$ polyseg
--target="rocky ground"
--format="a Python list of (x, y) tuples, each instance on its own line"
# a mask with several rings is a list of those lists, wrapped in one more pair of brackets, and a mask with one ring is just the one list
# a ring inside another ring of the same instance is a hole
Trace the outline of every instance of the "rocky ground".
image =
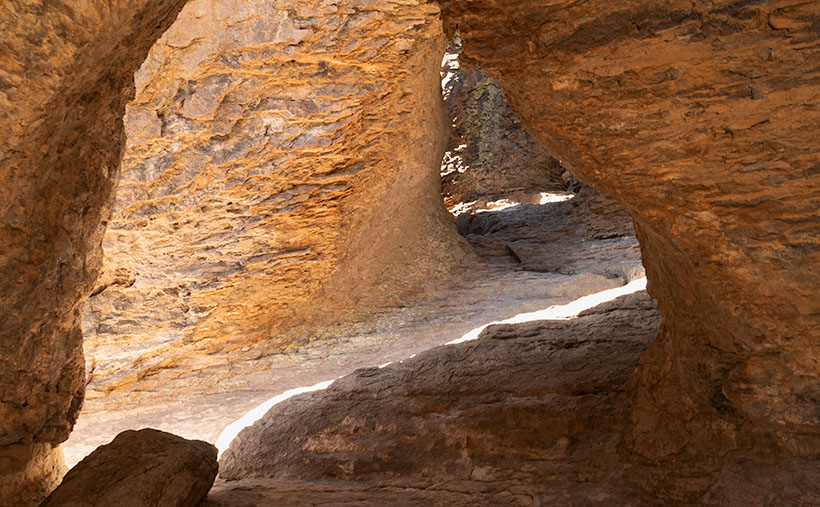
[[(642, 352), (657, 333), (659, 318), (653, 302), (642, 292), (590, 309), (577, 318), (491, 326), (477, 340), (433, 349), (401, 363), (359, 370), (337, 381), (325, 391), (303, 395), (276, 406), (263, 419), (240, 434), (220, 461), (220, 478), (228, 482), (210, 495), (217, 502), (223, 497), (241, 497), (242, 485), (231, 482), (251, 478), (361, 480), (383, 490), (415, 479), (416, 496), (427, 490), (433, 504), (448, 504), (454, 492), (478, 492), (475, 504), (545, 505), (611, 505), (637, 494), (616, 462), (629, 398), (627, 385)], [(293, 498), (298, 501), (303, 493), (293, 491)]]

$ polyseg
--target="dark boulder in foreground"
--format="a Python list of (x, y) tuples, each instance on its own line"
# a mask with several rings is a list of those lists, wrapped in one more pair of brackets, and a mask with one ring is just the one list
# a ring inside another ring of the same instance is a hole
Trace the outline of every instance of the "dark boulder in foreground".
[(217, 448), (206, 442), (186, 439), (154, 429), (145, 429), (137, 431), (123, 431), (111, 443), (101, 446), (70, 470), (58, 488), (40, 506), (115, 506), (119, 507), (134, 506), (145, 507), (154, 506), (171, 507), (194, 506), (199, 504), (211, 488), (218, 471)]

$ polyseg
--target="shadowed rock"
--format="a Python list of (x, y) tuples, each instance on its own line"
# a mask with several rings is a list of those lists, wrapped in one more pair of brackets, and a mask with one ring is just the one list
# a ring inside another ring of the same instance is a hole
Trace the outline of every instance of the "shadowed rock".
[(42, 491), (53, 488), (59, 478), (55, 446), (67, 438), (82, 405), (85, 386), (84, 364), (79, 311), (83, 299), (91, 292), (102, 259), (100, 245), (119, 174), (119, 164), (125, 139), (122, 120), (128, 100), (133, 96), (133, 76), (154, 42), (171, 23), (186, 0), (126, 0), (114, 3), (104, 0), (45, 2), (38, 0), (16, 0), (0, 5), (0, 196), (0, 459), (0, 504), (16, 505), (42, 500)]
[(218, 469), (216, 448), (205, 442), (187, 440), (171, 434), (151, 429), (121, 432), (111, 443), (100, 447), (69, 471), (58, 488), (42, 503), (43, 507), (53, 506), (124, 507), (186, 507), (198, 505), (205, 496), (212, 485)]
[[(629, 498), (637, 488), (624, 481), (617, 451), (628, 405), (627, 385), (640, 355), (657, 332), (658, 316), (653, 303), (643, 292), (598, 307), (571, 321), (538, 321), (517, 325), (490, 326), (476, 341), (432, 349), (411, 359), (381, 368), (362, 369), (338, 381), (325, 391), (300, 396), (278, 405), (255, 424), (241, 432), (221, 459), (221, 479), (234, 480), (257, 478), (367, 481), (380, 489), (403, 481), (421, 489), (450, 490), (473, 488), (477, 503), (492, 497), (484, 488), (499, 492), (512, 488), (554, 504), (570, 498), (577, 502)], [(307, 490), (295, 491), (288, 502), (319, 493), (327, 484), (322, 482)], [(567, 477), (582, 472), (587, 480), (582, 486)], [(228, 482), (220, 491), (234, 490)]]
[(691, 453), (706, 455), (731, 449), (753, 449), (762, 455), (813, 456), (820, 454), (820, 412), (818, 408), (820, 344), (820, 170), (816, 137), (820, 114), (816, 101), (820, 88), (817, 3), (802, 0), (750, 1), (720, 0), (710, 2), (629, 0), (623, 1), (441, 0), (446, 29), (459, 31), (465, 44), (462, 59), (495, 77), (528, 131), (581, 180), (622, 201), (634, 220), (652, 295), (656, 297), (665, 320), (659, 335), (642, 362), (630, 445), (647, 457), (659, 458)]

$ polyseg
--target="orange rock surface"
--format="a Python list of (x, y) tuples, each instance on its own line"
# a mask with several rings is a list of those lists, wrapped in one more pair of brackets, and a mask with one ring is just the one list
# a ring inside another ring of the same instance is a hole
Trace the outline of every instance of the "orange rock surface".
[(623, 201), (635, 221), (652, 295), (658, 298), (664, 321), (659, 337), (642, 360), (630, 446), (650, 458), (748, 447), (764, 454), (820, 456), (820, 414), (816, 392), (820, 391), (820, 169), (816, 136), (820, 118), (820, 47), (817, 3), (792, 0), (691, 2), (627, 1), (550, 2), (485, 0), (467, 2), (441, 1), (446, 28), (462, 33), (466, 59), (496, 77), (527, 128), (580, 179)]
[(77, 416), (84, 395), (84, 365), (79, 318), (80, 305), (91, 290), (100, 264), (100, 244), (107, 214), (118, 178), (120, 157), (125, 139), (122, 122), (126, 102), (133, 96), (133, 76), (155, 40), (170, 25), (184, 0), (145, 1), (133, 0), (113, 4), (101, 0), (58, 2), (16, 0), (0, 5), (0, 239), (0, 454), (0, 504), (8, 505), (42, 497), (59, 477), (61, 465), (53, 446), (66, 439)]
[[(324, 2), (199, 0), (188, 3), (174, 24), (156, 44), (136, 76), (137, 95), (125, 114), (127, 143), (116, 203), (104, 241), (105, 263), (100, 285), (84, 307), (84, 333), (90, 373), (89, 394), (96, 410), (120, 406), (135, 387), (144, 395), (195, 371), (280, 352), (314, 338), (316, 326), (343, 321), (439, 289), (440, 279), (472, 254), (441, 203), (438, 177), (446, 130), (438, 75), (445, 44), (436, 6), (382, 2), (328, 4)], [(219, 379), (191, 376), (184, 390), (210, 392)]]

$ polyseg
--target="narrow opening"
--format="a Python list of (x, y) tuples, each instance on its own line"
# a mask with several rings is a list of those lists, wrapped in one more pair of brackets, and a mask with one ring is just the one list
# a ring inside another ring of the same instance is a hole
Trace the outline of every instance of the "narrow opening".
[[(498, 84), (479, 70), (461, 67), (459, 37), (452, 40), (441, 66), (442, 93), (452, 129), (440, 173), (443, 202), (474, 255), (460, 271), (462, 279), (405, 284), (393, 303), (349, 319), (351, 300), (339, 296), (333, 309), (291, 307), (285, 293), (330, 291), (320, 280), (348, 253), (332, 251), (349, 230), (316, 225), (355, 211), (368, 204), (386, 214), (366, 217), (375, 243), (382, 233), (404, 227), (427, 227), (429, 220), (445, 223), (447, 216), (421, 215), (396, 227), (393, 201), (438, 179), (433, 165), (432, 180), (416, 181), (414, 165), (396, 185), (387, 177), (388, 195), (344, 201), (396, 160), (377, 166), (393, 150), (377, 143), (394, 124), (379, 116), (384, 99), (396, 114), (406, 114), (406, 100), (429, 100), (417, 88), (401, 94), (386, 94), (379, 84), (369, 85), (375, 67), (389, 84), (396, 70), (356, 45), (348, 63), (317, 57), (295, 41), (323, 22), (273, 10), (271, 15), (291, 40), (261, 50), (253, 39), (235, 38), (239, 47), (217, 48), (209, 28), (195, 25), (196, 13), (187, 7), (136, 75), (137, 97), (126, 117), (128, 144), (113, 220), (105, 239), (106, 268), (96, 290), (83, 309), (89, 380), (86, 406), (65, 449), (69, 466), (122, 430), (148, 426), (215, 443), (227, 426), (284, 395), (368, 366), (401, 361), (434, 346), (465, 340), (493, 322), (568, 304), (587, 295), (616, 289), (642, 276), (640, 258), (629, 218), (617, 205), (575, 180), (525, 132), (518, 117), (511, 111)], [(306, 321), (282, 331), (276, 320), (263, 318), (273, 308), (278, 316), (321, 310), (339, 316), (339, 322), (318, 326)], [(401, 260), (392, 270), (437, 258), (436, 253), (389, 243)], [(377, 257), (382, 245), (364, 243), (357, 255)], [(439, 55), (430, 53), (426, 66), (435, 82)], [(577, 311), (577, 305), (542, 315), (544, 319)], [(464, 244), (452, 233), (438, 249)], [(259, 64), (258, 72), (235, 73), (231, 68)], [(256, 34), (251, 22), (229, 29)], [(297, 333), (311, 337), (308, 341), (288, 341)], [(430, 132), (409, 132), (428, 142)], [(397, 43), (394, 55), (409, 54)], [(417, 24), (417, 15), (410, 12), (407, 23)], [(424, 39), (413, 48), (427, 51)], [(365, 266), (378, 272), (378, 261)], [(439, 205), (434, 191), (429, 202)]]
[(484, 263), (517, 271), (567, 275), (591, 274), (625, 285), (643, 275), (640, 253), (630, 217), (617, 203), (577, 180), (526, 131), (520, 119), (510, 108), (498, 83), (482, 71), (462, 64), (459, 58), (463, 51), (460, 35), (456, 33), (449, 43), (442, 65), (442, 93), (451, 124), (451, 134), (441, 168), (442, 193), (445, 206), (455, 216), (459, 233), (471, 244)]

